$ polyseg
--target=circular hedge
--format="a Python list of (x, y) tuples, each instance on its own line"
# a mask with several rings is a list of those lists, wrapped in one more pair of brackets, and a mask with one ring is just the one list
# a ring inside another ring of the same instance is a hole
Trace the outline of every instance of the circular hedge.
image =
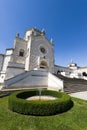
[(73, 103), (70, 96), (62, 92), (59, 92), (48, 90), (41, 91), (43, 92), (40, 94), (45, 95), (56, 97), (56, 99), (54, 100), (25, 100), (28, 98), (32, 96), (34, 96), (38, 95), (39, 91), (38, 93), (38, 90), (26, 90), (28, 91), (24, 90), (26, 91), (16, 92), (14, 93), (9, 96), (8, 105), (9, 109), (15, 112), (27, 115), (45, 116), (52, 115), (64, 112), (70, 109), (73, 105)]

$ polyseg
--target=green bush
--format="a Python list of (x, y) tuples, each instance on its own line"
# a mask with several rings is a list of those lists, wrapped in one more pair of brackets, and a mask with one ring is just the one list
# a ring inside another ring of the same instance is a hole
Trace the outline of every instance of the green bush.
[(9, 109), (15, 112), (17, 112), (23, 114), (30, 115), (45, 116), (52, 115), (64, 112), (70, 109), (73, 105), (73, 103), (69, 95), (65, 94), (65, 93), (53, 91), (47, 90), (42, 91), (42, 95), (48, 95), (56, 97), (56, 99), (54, 100), (26, 100), (26, 98), (33, 96), (38, 95), (38, 91), (36, 90), (28, 90), (26, 91), (16, 92), (9, 96), (9, 100), (8, 103)]

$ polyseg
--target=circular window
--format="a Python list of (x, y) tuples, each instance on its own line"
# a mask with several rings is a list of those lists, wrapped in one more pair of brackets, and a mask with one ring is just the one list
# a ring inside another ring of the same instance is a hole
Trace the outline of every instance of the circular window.
[(40, 47), (40, 51), (43, 53), (46, 53), (46, 49), (44, 47)]

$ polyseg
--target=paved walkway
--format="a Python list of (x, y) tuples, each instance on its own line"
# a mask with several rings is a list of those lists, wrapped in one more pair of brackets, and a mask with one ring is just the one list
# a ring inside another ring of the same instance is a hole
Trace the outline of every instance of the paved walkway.
[(68, 94), (73, 97), (79, 98), (85, 100), (87, 100), (87, 91), (83, 91), (83, 92), (71, 93), (72, 94)]

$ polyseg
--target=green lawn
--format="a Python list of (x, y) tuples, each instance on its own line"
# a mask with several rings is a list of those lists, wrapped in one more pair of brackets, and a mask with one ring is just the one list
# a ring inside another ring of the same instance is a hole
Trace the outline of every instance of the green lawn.
[(8, 109), (8, 97), (3, 97), (5, 98), (0, 98), (0, 130), (87, 130), (87, 101), (85, 101), (73, 98), (74, 104), (73, 108), (70, 110), (64, 113), (58, 115), (52, 116), (41, 117), (39, 116), (37, 117), (33, 116), (29, 116), (18, 114), (13, 112)]

